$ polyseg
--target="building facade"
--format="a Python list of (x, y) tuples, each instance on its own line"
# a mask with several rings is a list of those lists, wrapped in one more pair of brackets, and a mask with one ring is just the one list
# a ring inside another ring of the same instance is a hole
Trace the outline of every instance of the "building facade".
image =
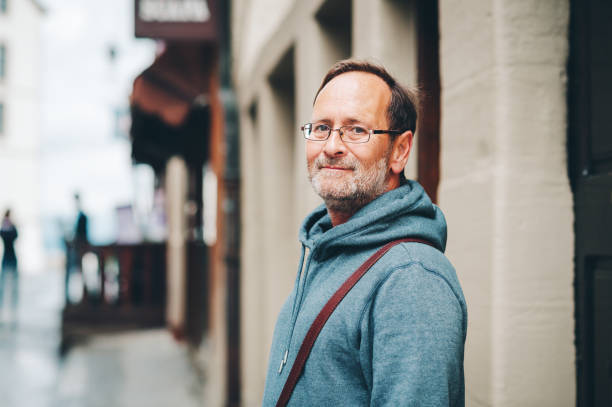
[(41, 74), (40, 70), (41, 54), (41, 25), (44, 11), (37, 2), (32, 0), (5, 0), (0, 3), (0, 210), (11, 208), (13, 217), (20, 234), (16, 244), (20, 270), (37, 271), (43, 264), (43, 256), (41, 231), (40, 186), (40, 110)]
[[(449, 235), (446, 253), (456, 268), (468, 303), (469, 325), (465, 356), (466, 402), (467, 406), (575, 406), (582, 370), (577, 362), (575, 308), (581, 308), (574, 300), (575, 259), (574, 196), (568, 173), (568, 159), (573, 153), (568, 146), (568, 58), (570, 54), (570, 22), (575, 6), (568, 0), (502, 2), (490, 0), (451, 1), (440, 0), (430, 22), (423, 12), (423, 2), (391, 0), (320, 0), (304, 1), (239, 0), (233, 2), (233, 77), (239, 98), (241, 125), (242, 190), (241, 361), (242, 402), (246, 406), (259, 405), (263, 391), (268, 354), (276, 317), (295, 279), (299, 250), (297, 231), (304, 216), (320, 202), (307, 181), (304, 145), (298, 126), (308, 121), (314, 94), (328, 68), (339, 59), (353, 57), (379, 62), (406, 85), (425, 87), (435, 106), (425, 106), (425, 115), (437, 115), (439, 133), (423, 134), (428, 125), (417, 129), (417, 145), (409, 161), (407, 177), (422, 180), (437, 197), (437, 202), (447, 216)], [(440, 47), (436, 55), (427, 55), (432, 47)], [(427, 177), (438, 170), (437, 182)]]

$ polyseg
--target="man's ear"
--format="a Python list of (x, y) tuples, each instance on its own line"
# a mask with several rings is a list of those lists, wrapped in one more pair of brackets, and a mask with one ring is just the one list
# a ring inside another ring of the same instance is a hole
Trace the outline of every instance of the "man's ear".
[(412, 147), (413, 139), (413, 131), (408, 130), (395, 138), (393, 145), (391, 155), (389, 163), (392, 174), (399, 174), (403, 171), (409, 157), (410, 152)]

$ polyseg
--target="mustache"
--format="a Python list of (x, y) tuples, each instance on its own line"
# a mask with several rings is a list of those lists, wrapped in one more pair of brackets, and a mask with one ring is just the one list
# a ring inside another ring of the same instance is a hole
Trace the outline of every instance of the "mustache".
[(316, 169), (320, 169), (327, 166), (335, 166), (355, 170), (360, 165), (356, 159), (352, 159), (348, 157), (336, 158), (331, 158), (323, 156), (318, 156), (313, 163), (313, 164)]

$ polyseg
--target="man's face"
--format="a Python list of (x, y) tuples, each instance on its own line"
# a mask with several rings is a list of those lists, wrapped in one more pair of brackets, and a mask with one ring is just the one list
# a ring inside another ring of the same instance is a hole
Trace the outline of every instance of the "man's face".
[[(390, 136), (386, 134), (374, 134), (366, 144), (344, 143), (336, 130), (326, 141), (313, 141), (307, 140), (306, 151), (309, 176), (313, 187), (331, 209), (349, 211), (361, 207), (386, 191), (389, 171), (389, 157), (391, 150)], [(388, 124), (386, 115), (391, 93), (386, 83), (376, 75), (362, 72), (348, 72), (335, 77), (324, 87), (316, 98), (311, 119), (311, 123), (323, 123), (335, 129), (345, 125), (360, 125), (368, 129), (387, 129)]]

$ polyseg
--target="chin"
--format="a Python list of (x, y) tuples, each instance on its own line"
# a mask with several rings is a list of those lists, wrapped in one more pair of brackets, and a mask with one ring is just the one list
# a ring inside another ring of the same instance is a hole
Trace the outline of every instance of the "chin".
[(321, 177), (319, 174), (312, 179), (312, 184), (315, 191), (323, 200), (351, 200), (357, 192), (357, 186), (355, 182), (338, 180), (338, 177), (331, 177), (331, 180), (327, 177)]

